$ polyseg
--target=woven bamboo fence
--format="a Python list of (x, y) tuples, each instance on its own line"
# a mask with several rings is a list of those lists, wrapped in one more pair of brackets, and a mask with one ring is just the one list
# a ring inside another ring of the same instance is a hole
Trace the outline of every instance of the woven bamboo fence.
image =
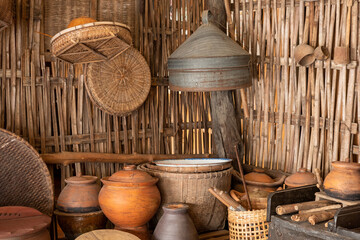
[[(170, 154), (204, 154), (213, 153), (211, 123), (210, 93), (181, 93), (169, 91), (167, 79), (167, 58), (201, 23), (200, 17), (204, 6), (204, 0), (153, 0), (135, 1), (134, 34), (135, 43), (150, 65), (153, 81), (149, 97), (139, 109), (127, 117), (118, 117), (106, 114), (95, 107), (89, 99), (84, 86), (87, 65), (74, 67), (50, 57), (46, 47), (50, 38), (39, 33), (54, 34), (46, 29), (66, 28), (67, 21), (53, 23), (47, 9), (63, 8), (69, 13), (73, 9), (71, 17), (82, 15), (94, 16), (103, 21), (112, 12), (111, 18), (118, 20), (125, 1), (117, 0), (111, 1), (111, 9), (105, 0), (64, 1), (36, 0), (15, 0), (15, 18), (12, 25), (0, 33), (0, 126), (22, 136), (43, 154), (65, 151), (79, 152)], [(245, 120), (241, 109), (240, 91), (234, 91), (234, 102), (238, 117), (242, 124), (242, 134), (245, 145), (245, 163), (294, 172), (302, 165), (310, 169), (319, 167), (325, 172), (329, 171), (331, 161), (344, 160), (347, 156), (356, 161), (359, 153), (359, 126), (360, 122), (358, 50), (358, 2), (324, 1), (311, 2), (299, 1), (242, 1), (234, 0), (229, 4), (232, 15), (229, 30), (234, 26), (233, 38), (252, 54), (251, 68), (253, 79), (253, 87), (246, 89), (250, 118)], [(324, 62), (318, 61), (313, 66), (306, 68), (295, 65), (293, 56), (295, 45), (306, 42), (313, 46), (326, 45), (332, 54), (335, 46), (351, 46), (351, 63), (345, 66), (335, 64), (331, 59)], [(79, 165), (61, 166), (62, 178), (72, 175), (75, 171), (102, 176), (109, 175), (122, 166), (108, 163), (87, 163)]]

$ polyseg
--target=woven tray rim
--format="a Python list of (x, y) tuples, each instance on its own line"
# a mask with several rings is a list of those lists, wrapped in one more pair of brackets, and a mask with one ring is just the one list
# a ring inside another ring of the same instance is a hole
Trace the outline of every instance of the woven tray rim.
[(116, 26), (127, 29), (130, 33), (130, 27), (127, 25), (122, 23), (109, 21), (98, 21), (96, 22), (88, 23), (80, 25), (75, 26), (70, 28), (65, 29), (59, 32), (51, 38), (50, 43), (52, 44), (57, 38), (74, 31), (76, 30), (94, 27), (110, 25), (111, 26)]

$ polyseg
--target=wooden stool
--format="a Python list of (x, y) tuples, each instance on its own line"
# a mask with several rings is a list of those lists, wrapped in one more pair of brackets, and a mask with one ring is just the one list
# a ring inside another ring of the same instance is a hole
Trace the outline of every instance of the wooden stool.
[(139, 240), (141, 239), (132, 234), (125, 232), (117, 230), (111, 229), (107, 229), (105, 230), (96, 230), (83, 234), (77, 238), (75, 239), (78, 240)]

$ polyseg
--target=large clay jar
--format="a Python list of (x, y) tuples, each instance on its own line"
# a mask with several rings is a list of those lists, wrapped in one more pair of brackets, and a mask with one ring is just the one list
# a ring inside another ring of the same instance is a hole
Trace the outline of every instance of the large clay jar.
[(198, 235), (194, 224), (188, 213), (189, 206), (185, 204), (181, 203), (171, 203), (163, 206), (164, 214), (160, 219), (155, 229), (153, 236), (153, 240), (199, 240)]
[(298, 172), (294, 174), (291, 175), (285, 179), (285, 185), (289, 188), (302, 187), (300, 186), (312, 185), (317, 183), (316, 177), (313, 173), (306, 171), (308, 170), (304, 168), (300, 168)]
[(347, 200), (360, 200), (360, 163), (338, 162), (332, 162), (332, 166), (333, 168), (331, 172), (327, 175), (324, 181), (324, 189), (326, 193), (330, 196)]
[(96, 211), (100, 210), (98, 199), (98, 195), (100, 190), (100, 186), (96, 183), (97, 177), (95, 176), (77, 176), (65, 179), (66, 185), (60, 194), (57, 201), (57, 209), (64, 212), (73, 213), (83, 213)]
[(157, 179), (142, 171), (136, 169), (134, 165), (129, 166), (125, 166), (124, 169), (115, 173), (110, 177), (103, 178), (101, 181), (105, 184), (104, 185), (99, 194), (99, 201), (101, 209), (111, 222), (115, 224), (115, 228), (119, 230), (123, 230), (134, 234), (142, 239), (149, 239), (149, 234), (147, 230), (146, 223), (151, 219), (158, 209), (161, 200), (160, 193), (156, 185)]

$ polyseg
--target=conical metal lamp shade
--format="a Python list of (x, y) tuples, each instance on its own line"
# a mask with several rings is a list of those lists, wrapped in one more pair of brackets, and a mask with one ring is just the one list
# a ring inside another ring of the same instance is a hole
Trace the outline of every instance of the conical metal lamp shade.
[(251, 81), (249, 69), (250, 54), (246, 51), (238, 44), (230, 38), (217, 27), (209, 22), (201, 26), (175, 51), (171, 55), (168, 62), (169, 77), (170, 89), (176, 91), (188, 91), (192, 92), (199, 91), (212, 91), (238, 89), (247, 87), (251, 85)]

